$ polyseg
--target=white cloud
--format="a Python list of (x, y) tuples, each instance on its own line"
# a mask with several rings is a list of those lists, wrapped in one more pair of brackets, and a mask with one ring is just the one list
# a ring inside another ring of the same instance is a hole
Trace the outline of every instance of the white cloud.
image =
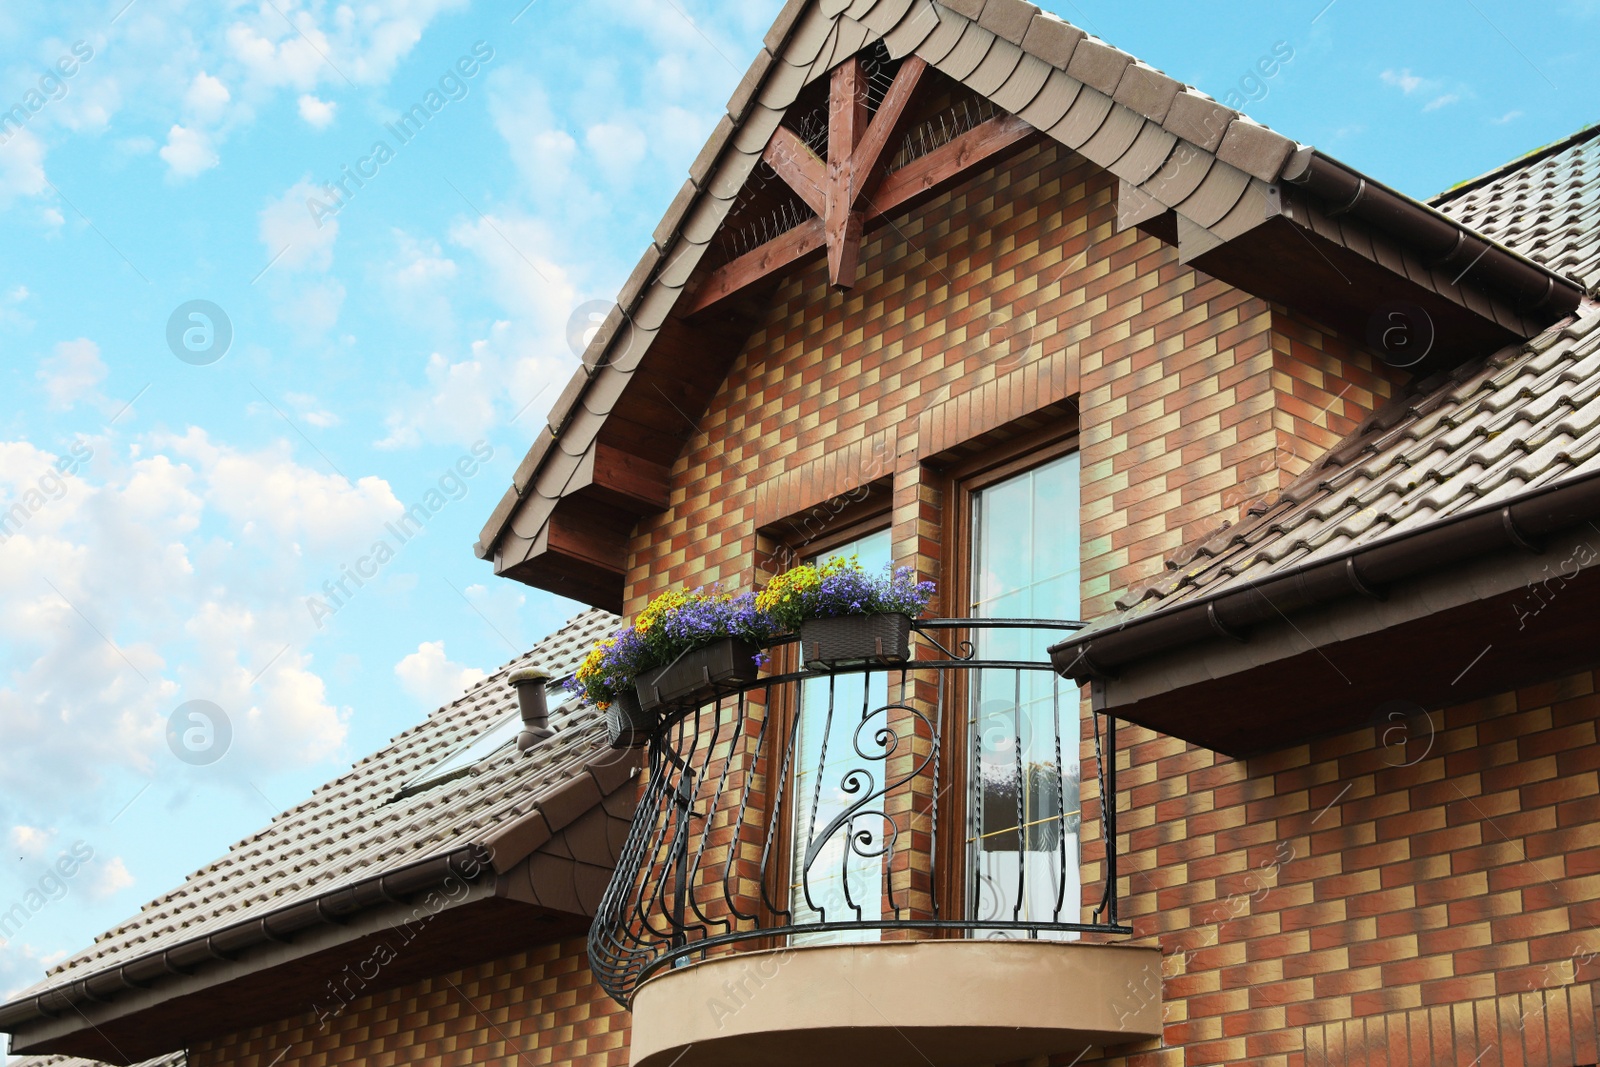
[(337, 106), (334, 102), (321, 100), (314, 95), (308, 93), (298, 96), (298, 112), (302, 120), (315, 129), (323, 130), (333, 123)]
[(430, 22), (441, 12), (464, 6), (466, 0), (388, 0), (383, 4), (306, 9), (287, 0), (281, 5), (292, 26), (270, 6), (262, 5), (228, 27), (225, 37), (232, 56), (263, 86), (289, 86), (307, 93), (320, 82), (343, 82), (346, 78), (359, 85), (381, 84), (389, 79), (398, 63), (409, 54)]
[(323, 472), (296, 463), (286, 440), (259, 451), (247, 452), (214, 442), (205, 430), (191, 426), (182, 437), (155, 437), (153, 441), (192, 463), (206, 503), (228, 518), (244, 537), (265, 537), (269, 544), (292, 550), (345, 550), (366, 545), (382, 531), (383, 523), (397, 517), (403, 509), (386, 480), (370, 475), (351, 483), (341, 475)]
[(23, 128), (14, 133), (0, 145), (0, 207), (8, 206), (16, 197), (38, 195), (48, 187), (43, 165), (45, 152), (42, 144), (30, 129)]
[(86, 889), (89, 896), (97, 900), (103, 900), (133, 885), (135, 881), (121, 857), (114, 856), (103, 860), (97, 857), (88, 864), (85, 873), (87, 878)]
[(327, 190), (306, 178), (292, 185), (280, 198), (269, 200), (259, 215), (259, 234), (268, 260), (281, 255), (275, 266), (296, 269), (326, 270), (331, 266), (333, 246), (338, 236), (339, 224), (336, 218), (324, 214), (319, 218), (312, 212), (333, 204)]
[(1433, 84), (1429, 80), (1413, 74), (1409, 67), (1398, 71), (1387, 69), (1380, 73), (1379, 77), (1383, 83), (1392, 87), (1400, 88), (1403, 93), (1409, 95), (1424, 87)]
[(565, 354), (564, 338), (547, 334), (539, 341), (526, 328), (503, 320), (494, 324), (488, 337), (472, 342), (470, 356), (455, 361), (436, 351), (427, 358), (425, 387), (404, 391), (386, 419), (387, 436), (374, 443), (380, 449), (410, 448), (426, 442), (466, 445), (484, 436), (495, 424), (531, 412), (542, 415), (577, 366), (576, 359)]
[(1492, 124), (1500, 125), (1504, 125), (1514, 121), (1519, 118), (1524, 114), (1521, 110), (1512, 109), (1501, 116), (1490, 120)]
[(72, 341), (60, 342), (55, 346), (53, 354), (43, 359), (36, 373), (49, 399), (50, 407), (57, 410), (68, 410), (80, 400), (92, 394), (107, 374), (107, 369), (100, 358), (98, 345), (84, 337)]
[(188, 113), (199, 122), (210, 124), (219, 120), (231, 98), (230, 92), (220, 79), (202, 71), (197, 74), (185, 95), (184, 104)]
[(590, 126), (585, 134), (585, 141), (601, 169), (609, 179), (615, 182), (627, 181), (646, 153), (648, 142), (642, 131), (632, 124), (608, 122)]
[(1428, 113), (1457, 102), (1460, 100), (1460, 95), (1455, 93), (1447, 93), (1430, 100), (1422, 109), (1423, 113)]
[(169, 130), (166, 145), (161, 148), (159, 155), (168, 164), (170, 176), (180, 180), (190, 178), (218, 165), (220, 160), (207, 133), (175, 123)]
[(416, 651), (402, 658), (395, 666), (394, 671), (403, 687), (424, 705), (431, 708), (441, 706), (453, 700), (486, 676), (484, 670), (464, 666), (447, 659), (443, 640), (431, 642), (421, 642)]
[(29, 860), (37, 860), (43, 856), (56, 833), (52, 830), (47, 830), (25, 825), (14, 825), (9, 832), (9, 839), (12, 849), (23, 858)]

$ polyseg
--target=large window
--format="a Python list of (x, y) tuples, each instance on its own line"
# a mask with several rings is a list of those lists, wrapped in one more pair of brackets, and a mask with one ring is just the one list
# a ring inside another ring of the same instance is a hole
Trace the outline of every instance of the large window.
[[(1077, 921), (1079, 908), (1078, 840), (1079, 836), (1078, 694), (1048, 671), (984, 670), (976, 672), (969, 699), (968, 906), (971, 918), (1004, 921)], [(1076, 619), (1079, 611), (1079, 456), (1070, 452), (1019, 473), (1008, 473), (971, 490), (968, 616), (1001, 619)], [(985, 660), (1042, 661), (1047, 647), (1065, 636), (1060, 630), (1019, 628), (978, 631), (976, 655)]]
[[(851, 836), (843, 826), (826, 833), (835, 819), (861, 798), (860, 775), (869, 775), (881, 785), (884, 763), (865, 758), (862, 752), (872, 752), (872, 731), (883, 725), (888, 701), (886, 671), (811, 678), (802, 682), (793, 762), (790, 901), (794, 924), (876, 921), (882, 918), (883, 860), (850, 847)], [(890, 534), (886, 529), (851, 540), (813, 559), (818, 564), (838, 556), (856, 556), (863, 567), (876, 571), (891, 563)], [(793, 943), (806, 944), (830, 941), (876, 939), (876, 930), (819, 932), (795, 936)]]

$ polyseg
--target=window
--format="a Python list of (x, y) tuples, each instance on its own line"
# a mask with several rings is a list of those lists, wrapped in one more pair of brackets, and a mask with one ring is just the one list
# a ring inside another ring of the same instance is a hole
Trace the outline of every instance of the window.
[[(1079, 823), (1078, 701), (1076, 690), (1061, 687), (1053, 672), (986, 668), (976, 673), (969, 696), (968, 911), (974, 919), (1077, 921), (1079, 905), (1078, 841)], [(1072, 620), (1079, 612), (1079, 455), (1071, 451), (1034, 467), (991, 480), (970, 489), (969, 617)], [(991, 660), (1040, 661), (1062, 631), (1021, 628), (978, 631), (976, 655)]]
[[(791, 840), (790, 906), (795, 924), (879, 921), (882, 917), (883, 862), (880, 856), (863, 856), (850, 847), (850, 835), (844, 826), (827, 835), (825, 829), (863, 795), (848, 789), (854, 772), (866, 772), (881, 784), (884, 765), (864, 758), (857, 747), (871, 753), (871, 731), (883, 722), (888, 702), (888, 672), (809, 678), (802, 683), (795, 738)], [(817, 563), (854, 554), (869, 572), (891, 564), (890, 533), (885, 529), (850, 540), (811, 560)], [(877, 939), (877, 930), (827, 931), (793, 936), (791, 943), (804, 944)]]
[[(483, 733), (465, 742), (403, 786), (393, 799), (398, 801), (470, 774), (476, 766), (515, 741), (523, 728), (519, 710), (493, 723)], [(571, 699), (569, 695), (562, 697), (550, 710), (552, 722), (557, 710), (565, 706)]]

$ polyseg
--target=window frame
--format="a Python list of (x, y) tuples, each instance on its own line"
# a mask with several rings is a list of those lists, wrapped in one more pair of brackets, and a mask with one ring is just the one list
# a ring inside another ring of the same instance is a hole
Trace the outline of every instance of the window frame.
[[(1019, 434), (945, 468), (940, 482), (944, 503), (941, 562), (946, 578), (943, 602), (950, 617), (967, 617), (973, 597), (973, 495), (985, 488), (1080, 450), (1077, 419)], [(966, 917), (970, 877), (967, 832), (971, 809), (970, 786), (971, 740), (968, 730), (969, 681), (964, 670), (951, 680), (950, 697), (944, 710), (942, 729), (951, 742), (946, 749), (945, 770), (935, 788), (946, 798), (939, 813), (940, 824), (953, 829), (940, 840), (936, 864), (941, 876), (934, 888), (943, 915)], [(952, 642), (972, 639), (970, 630), (949, 631)], [(1082, 709), (1076, 713), (1081, 741)], [(1080, 545), (1082, 500), (1080, 483)]]
[[(882, 531), (890, 532), (892, 553), (892, 509), (887, 498), (875, 493), (861, 501), (859, 511), (841, 510), (840, 514), (848, 516), (838, 529), (795, 546), (794, 542), (782, 542), (794, 554), (795, 565), (815, 560), (841, 546)], [(791, 741), (798, 737), (794, 722), (800, 711), (799, 687), (786, 685), (779, 690), (778, 699), (768, 705), (769, 729), (778, 728), (782, 743), (770, 748), (778, 764), (767, 773), (766, 801), (768, 813), (775, 811), (780, 785), (788, 794), (794, 791), (793, 775), (796, 768), (790, 765), (789, 781), (781, 772)], [(793, 893), (793, 820), (799, 809), (792, 799), (781, 814), (773, 841), (780, 843), (776, 863), (772, 864), (767, 891), (770, 899), (788, 912), (792, 924), (795, 916)], [(778, 650), (773, 673), (791, 673), (802, 669), (798, 643), (792, 642)], [(766, 947), (784, 947), (789, 941), (784, 937), (774, 937)]]

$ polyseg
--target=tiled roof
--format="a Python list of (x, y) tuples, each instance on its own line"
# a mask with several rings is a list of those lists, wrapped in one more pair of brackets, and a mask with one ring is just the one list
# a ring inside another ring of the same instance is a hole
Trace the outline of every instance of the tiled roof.
[(1600, 128), (1599, 124), (1437, 196), (1433, 202), (1442, 212), (1542, 265), (1578, 282), (1592, 295), (1600, 291)]
[(1131, 590), (1116, 602), (1121, 612), (1074, 635), (1071, 644), (1132, 623), (1156, 610), (1214, 597), (1260, 582), (1293, 567), (1312, 565), (1359, 547), (1414, 533), (1467, 510), (1509, 503), (1525, 495), (1600, 472), (1600, 309), (1590, 307), (1536, 338), (1460, 368), (1442, 380), (1425, 380), (1372, 416), (1266, 507), (1252, 510), (1245, 522), (1224, 528), (1167, 561), (1168, 573)]
[(607, 748), (603, 719), (589, 707), (569, 708), (551, 716), (556, 734), (524, 755), (514, 745), (504, 748), (470, 774), (396, 801), (400, 789), (438, 761), (517, 710), (517, 698), (506, 678), (519, 667), (539, 665), (557, 678), (571, 674), (596, 639), (618, 624), (613, 615), (590, 609), (503, 667), (335, 780), (317, 789), (307, 801), (277, 816), (267, 828), (233, 846), (222, 858), (195, 873), (176, 889), (150, 902), (133, 918), (100, 936), (92, 947), (55, 967), (44, 981), (14, 998), (18, 1000), (189, 939), (226, 928), (400, 866), (445, 854), (527, 814)]
[[(15, 1058), (8, 1062), (7, 1067), (107, 1067), (102, 1062), (81, 1057), (62, 1055), (41, 1055)], [(184, 1051), (178, 1051), (159, 1056), (133, 1065), (133, 1067), (186, 1067), (188, 1054)]]

